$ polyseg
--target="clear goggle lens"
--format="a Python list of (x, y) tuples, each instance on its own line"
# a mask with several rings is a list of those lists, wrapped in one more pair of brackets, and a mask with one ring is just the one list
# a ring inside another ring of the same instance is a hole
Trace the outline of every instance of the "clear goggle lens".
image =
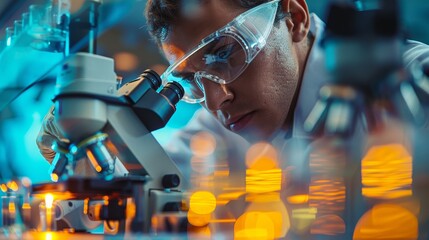
[[(232, 36), (224, 35), (213, 39), (210, 43), (201, 48), (184, 61), (170, 74), (163, 80), (171, 81), (175, 81), (181, 84), (185, 91), (184, 100), (188, 102), (200, 102), (204, 100), (204, 87), (205, 81), (209, 80), (221, 84), (226, 84), (231, 82), (234, 80), (243, 72), (247, 65), (246, 59), (247, 57), (246, 52), (239, 39)], [(192, 72), (186, 69), (202, 69), (203, 71)]]

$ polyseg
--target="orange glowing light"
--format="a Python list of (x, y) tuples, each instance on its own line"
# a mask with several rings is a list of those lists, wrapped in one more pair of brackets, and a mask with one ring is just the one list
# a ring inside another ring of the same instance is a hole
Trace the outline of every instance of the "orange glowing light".
[(200, 227), (208, 225), (211, 219), (211, 214), (198, 214), (190, 210), (187, 214), (188, 222), (194, 226)]
[(88, 150), (86, 151), (87, 155), (88, 158), (92, 164), (92, 166), (94, 166), (96, 171), (99, 172), (103, 171), (102, 170), (101, 166), (97, 163), (97, 161), (91, 151)]
[(57, 174), (53, 173), (51, 175), (51, 179), (53, 182), (57, 182), (59, 178)]
[(51, 194), (49, 193), (45, 195), (45, 205), (47, 209), (48, 209), (52, 208), (53, 204), (54, 196)]
[(411, 187), (412, 179), (412, 157), (404, 146), (400, 144), (389, 144), (385, 145), (375, 146), (369, 149), (362, 161), (362, 195), (368, 198), (391, 199), (412, 196), (412, 191)]
[(13, 215), (14, 214), (16, 210), (15, 201), (13, 201), (13, 200), (9, 202), (8, 207), (9, 213)]
[(280, 238), (285, 237), (290, 227), (290, 221), (288, 212), (283, 202), (280, 198), (280, 193), (276, 192), (270, 192), (272, 193), (256, 194), (249, 194), (246, 197), (246, 201), (250, 202), (249, 206), (247, 207), (246, 212), (257, 212), (264, 213), (271, 221), (274, 226), (274, 238)]
[(291, 204), (304, 204), (308, 202), (308, 198), (309, 198), (308, 194), (302, 194), (298, 195), (294, 195), (287, 197), (287, 201)]
[(213, 135), (207, 132), (199, 132), (193, 136), (192, 137), (190, 141), (190, 146), (191, 150), (195, 156), (202, 157), (206, 157), (213, 153), (216, 147), (216, 140)]
[(109, 203), (109, 197), (107, 196), (103, 196), (103, 201), (104, 205), (108, 205)]
[(84, 214), (88, 214), (89, 200), (89, 198), (85, 198), (84, 201), (83, 208), (83, 212)]
[(134, 218), (136, 211), (136, 206), (134, 202), (135, 201), (127, 201), (126, 210), (126, 214), (127, 218), (132, 219)]
[(23, 209), (31, 209), (31, 205), (28, 203), (23, 203), (22, 208)]
[(18, 191), (19, 187), (16, 181), (10, 181), (7, 183), (7, 187), (13, 191)]
[(128, 52), (121, 52), (114, 54), (114, 56), (113, 57), (115, 61), (115, 69), (119, 71), (131, 71), (138, 67), (138, 63), (139, 61), (137, 56), (135, 54)]
[(275, 239), (275, 226), (272, 220), (268, 214), (263, 212), (246, 212), (238, 218), (234, 226), (234, 239), (246, 240), (249, 239)]
[(8, 188), (7, 188), (6, 184), (2, 184), (1, 183), (0, 188), (2, 192), (7, 192)]
[(206, 191), (198, 191), (194, 193), (193, 193), (190, 198), (190, 210), (198, 214), (207, 214), (211, 213), (215, 210), (216, 206), (216, 199), (214, 195), (210, 192)]
[(279, 168), (278, 163), (278, 158), (276, 149), (270, 144), (265, 142), (261, 142), (253, 145), (249, 148), (246, 154), (246, 164), (249, 169), (260, 170), (268, 170), (275, 169)]
[(278, 191), (281, 189), (282, 172), (281, 169), (260, 170), (246, 169), (246, 193), (262, 193)]
[(400, 206), (392, 204), (380, 204), (375, 206), (370, 210), (364, 214), (358, 222), (355, 228), (353, 239), (358, 240), (394, 239), (417, 239), (418, 235), (418, 220), (410, 211)]
[(237, 191), (239, 192), (228, 192), (219, 194), (217, 198), (218, 201), (223, 201), (223, 200), (227, 201), (236, 200), (240, 197), (246, 193), (242, 191)]
[(45, 239), (46, 240), (53, 240), (53, 235), (52, 234), (54, 233), (50, 232), (46, 232)]

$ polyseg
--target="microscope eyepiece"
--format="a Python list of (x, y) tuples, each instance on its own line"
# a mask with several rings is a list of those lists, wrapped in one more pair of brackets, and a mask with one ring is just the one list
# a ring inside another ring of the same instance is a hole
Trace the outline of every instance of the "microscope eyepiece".
[(168, 82), (161, 91), (160, 94), (164, 96), (169, 100), (171, 104), (176, 105), (179, 100), (184, 96), (184, 90), (182, 86), (178, 83), (173, 81), (174, 82)]
[(145, 79), (149, 81), (151, 85), (152, 89), (156, 90), (161, 86), (162, 82), (161, 78), (160, 77), (155, 71), (150, 69), (146, 69), (140, 76), (141, 79)]

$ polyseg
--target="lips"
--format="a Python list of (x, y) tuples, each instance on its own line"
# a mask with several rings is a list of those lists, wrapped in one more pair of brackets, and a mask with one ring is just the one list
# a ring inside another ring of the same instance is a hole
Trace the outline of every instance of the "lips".
[(232, 118), (226, 122), (227, 127), (232, 131), (235, 132), (237, 132), (241, 130), (246, 127), (246, 126), (249, 122), (251, 119), (253, 115), (253, 113), (250, 113), (242, 115)]

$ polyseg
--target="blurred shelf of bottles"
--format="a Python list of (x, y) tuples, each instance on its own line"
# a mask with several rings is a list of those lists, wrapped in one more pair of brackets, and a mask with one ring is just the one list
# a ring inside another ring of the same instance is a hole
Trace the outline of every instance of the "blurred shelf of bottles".
[(2, 73), (0, 84), (0, 89), (22, 87), (27, 85), (43, 76), (66, 56), (68, 55), (69, 47), (69, 40), (70, 0), (51, 0), (41, 4), (34, 4), (29, 6), (28, 11), (21, 14), (21, 18), (13, 21), (13, 25), (7, 26), (5, 29), (4, 39), (0, 39), (0, 70)]

